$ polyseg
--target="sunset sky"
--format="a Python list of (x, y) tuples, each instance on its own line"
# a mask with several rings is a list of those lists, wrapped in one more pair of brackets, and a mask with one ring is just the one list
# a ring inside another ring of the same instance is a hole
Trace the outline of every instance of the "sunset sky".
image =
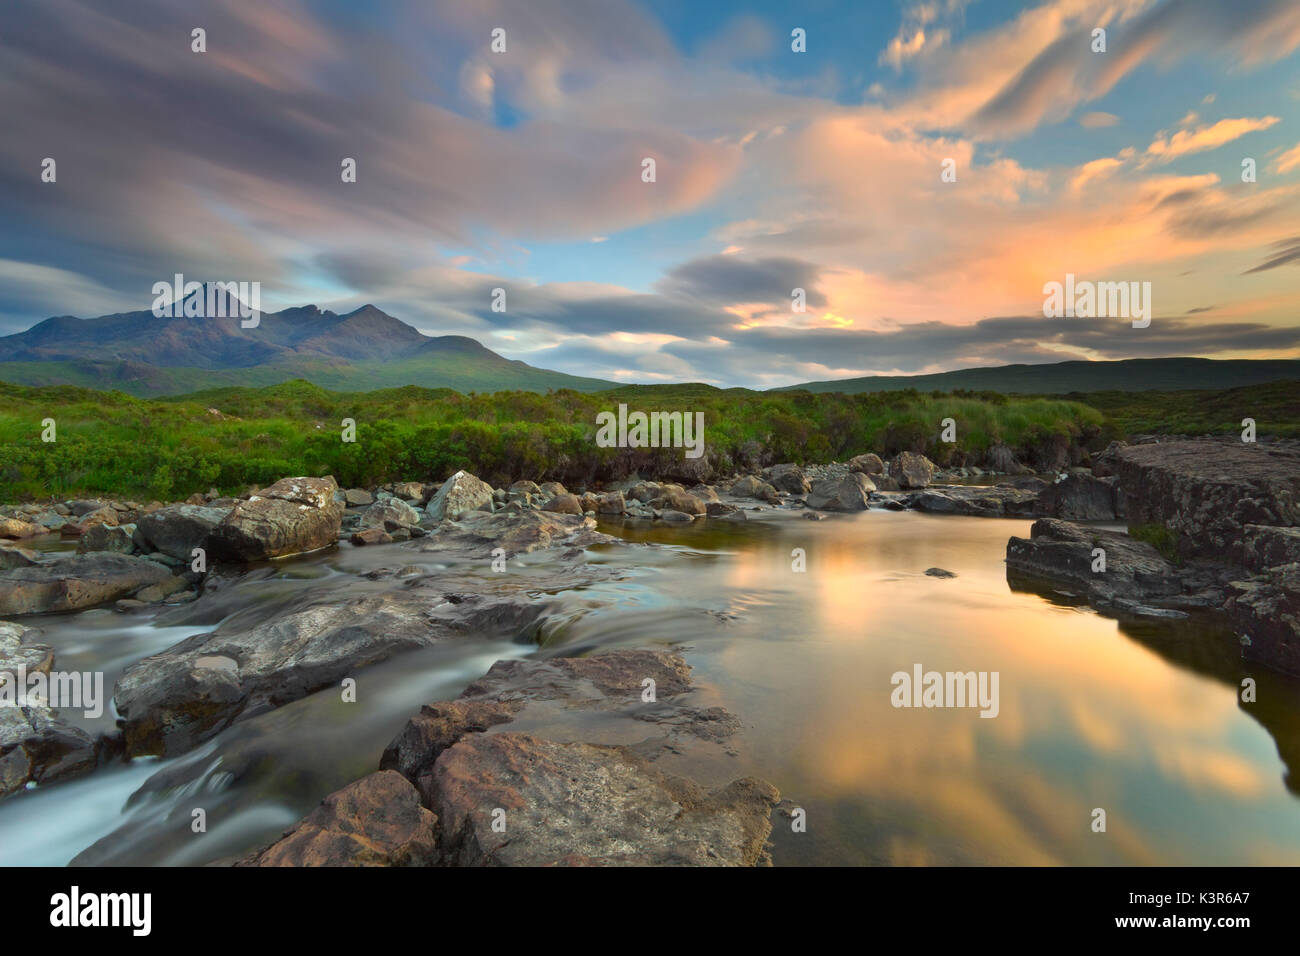
[[(149, 307), (154, 282), (185, 278), (261, 282), (264, 310), (311, 303), (341, 312), (369, 302), (431, 334), (467, 334), (508, 357), (567, 372), (627, 381), (695, 381), (762, 388), (816, 379), (1076, 358), (1300, 356), (1300, 9), (1298, 0), (906, 0), (777, 2), (573, 0), (420, 0), (367, 3), (6, 0), (0, 17), (0, 335), (57, 314), (88, 316)], [(1043, 285), (1069, 273), (1091, 280), (1151, 281), (1155, 320), (1144, 330), (1117, 319), (1043, 318)], [(341, 182), (342, 158), (357, 159), (357, 183)], [(791, 311), (793, 287), (807, 289), (807, 312)], [(43, 158), (57, 159), (57, 182), (41, 182)], [(207, 30), (207, 53), (191, 51), (193, 28)], [(507, 289), (507, 311), (490, 311), (494, 287)], [(642, 183), (642, 158), (656, 159), (656, 182)], [(495, 27), (506, 30), (506, 53), (489, 49)], [(1091, 51), (1095, 27), (1106, 28), (1106, 53)], [(791, 51), (793, 29), (806, 30), (807, 52)], [(941, 166), (955, 159), (957, 182), (942, 182)], [(1254, 159), (1257, 182), (1241, 181), (1245, 158)]]

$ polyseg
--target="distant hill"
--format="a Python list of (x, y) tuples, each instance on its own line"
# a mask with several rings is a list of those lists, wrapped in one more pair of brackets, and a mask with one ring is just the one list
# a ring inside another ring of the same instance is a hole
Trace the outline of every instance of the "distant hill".
[(1300, 360), (1214, 360), (1199, 358), (1160, 358), (1110, 361), (1074, 361), (1035, 365), (1022, 364), (975, 368), (925, 375), (874, 376), (850, 379), (813, 382), (779, 388), (772, 391), (840, 392), (849, 394), (914, 388), (920, 391), (986, 390), (1007, 393), (1038, 394), (1064, 394), (1073, 392), (1220, 389), (1300, 379)]
[(0, 337), (0, 379), (23, 385), (74, 385), (98, 389), (116, 389), (142, 397), (173, 395), (221, 387), (266, 386), (302, 378), (335, 391), (362, 391), (409, 385), (451, 388), (461, 392), (512, 389), (542, 392), (563, 387), (586, 393), (611, 387), (616, 383), (551, 371), (506, 358), (463, 336), (428, 336), (370, 304), (342, 315), (310, 305), (263, 314), (256, 328), (242, 328), (239, 318), (157, 317), (149, 309), (85, 319), (68, 316), (51, 317), (21, 333)]

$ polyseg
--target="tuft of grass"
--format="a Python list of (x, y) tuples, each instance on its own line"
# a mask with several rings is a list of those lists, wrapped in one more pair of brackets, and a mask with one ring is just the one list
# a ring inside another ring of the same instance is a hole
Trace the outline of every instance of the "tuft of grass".
[(1183, 559), (1178, 547), (1179, 537), (1175, 531), (1160, 523), (1149, 523), (1130, 527), (1129, 532), (1130, 537), (1148, 544), (1155, 548), (1165, 559), (1177, 566), (1182, 567)]

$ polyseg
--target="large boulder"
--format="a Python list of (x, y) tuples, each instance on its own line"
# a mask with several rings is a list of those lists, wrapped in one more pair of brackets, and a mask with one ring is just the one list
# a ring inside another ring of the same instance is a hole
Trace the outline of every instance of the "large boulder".
[(459, 520), (462, 516), (489, 506), (493, 499), (493, 488), (476, 477), (462, 470), (457, 472), (445, 481), (430, 501), (426, 509), (428, 516), (436, 520)]
[(79, 610), (128, 596), (145, 587), (163, 582), (171, 577), (171, 571), (164, 566), (141, 557), (104, 552), (77, 555), (0, 572), (0, 614), (27, 614)]
[(31, 537), (45, 533), (44, 526), (17, 518), (0, 516), (0, 538), (19, 539)]
[(1115, 450), (1113, 464), (1125, 497), (1130, 526), (1153, 523), (1163, 525), (1178, 535), (1179, 552), (1185, 556), (1223, 557), (1240, 540), (1245, 525), (1300, 526), (1300, 448), (1250, 443), (1207, 441), (1181, 441), (1128, 446)]
[(766, 477), (769, 484), (778, 490), (797, 495), (806, 494), (811, 488), (811, 484), (798, 464), (789, 463), (773, 465), (766, 473)]
[(193, 549), (205, 546), (208, 536), (230, 513), (230, 509), (177, 503), (141, 516), (137, 522), (134, 536), (137, 547), (144, 553), (159, 552), (187, 562), (191, 559)]
[(852, 457), (847, 464), (851, 472), (857, 472), (870, 476), (881, 475), (885, 474), (885, 464), (879, 456), (873, 453), (866, 453)]
[(756, 499), (775, 504), (780, 502), (779, 493), (774, 486), (754, 475), (747, 475), (734, 482), (730, 489), (730, 494), (736, 497), (744, 497)]
[(903, 490), (926, 488), (933, 479), (936, 467), (926, 456), (903, 450), (889, 464), (888, 473)]
[(1117, 490), (1115, 478), (1098, 478), (1088, 474), (1070, 474), (1064, 478), (1045, 488), (1039, 495), (1039, 512), (1044, 515), (1069, 520), (1115, 520), (1122, 507), (1117, 509)]
[[(1009, 576), (1072, 589), (1094, 606), (1141, 613), (1148, 607), (1168, 605), (1185, 590), (1178, 570), (1152, 546), (1120, 532), (1099, 529), (1050, 518), (1035, 520), (1029, 540), (1013, 536), (1007, 544), (1006, 560)], [(1104, 568), (1098, 557), (1104, 558)]]
[(238, 503), (210, 533), (208, 543), (214, 557), (245, 562), (263, 560), (319, 550), (337, 543), (345, 504), (335, 499), (337, 485), (333, 477), (319, 478), (299, 477), (282, 479), (260, 493)]
[(693, 516), (700, 516), (706, 514), (706, 503), (700, 498), (677, 487), (665, 487), (660, 495), (652, 500), (651, 504), (658, 509), (665, 511), (674, 511)]
[(360, 528), (381, 528), (387, 531), (394, 531), (400, 528), (415, 526), (421, 519), (421, 513), (409, 504), (397, 498), (389, 498), (372, 503), (360, 516)]
[(76, 550), (80, 553), (95, 552), (111, 552), (130, 554), (135, 550), (135, 544), (133, 539), (134, 525), (117, 526), (102, 524), (92, 528), (79, 539)]
[(871, 479), (861, 472), (851, 472), (846, 476), (824, 478), (814, 483), (806, 501), (808, 507), (819, 510), (843, 512), (850, 512), (866, 510), (868, 506), (868, 495), (876, 489)]
[(634, 865), (639, 866), (752, 866), (764, 861), (771, 813), (780, 796), (769, 783), (746, 777), (709, 793), (685, 778), (669, 776), (622, 747), (576, 743), (558, 743), (518, 732), (468, 735), (443, 754), (432, 771), (431, 805), (441, 820), (444, 851), (452, 864), (466, 866)]
[(580, 499), (575, 495), (567, 493), (561, 493), (555, 495), (542, 505), (542, 511), (556, 513), (582, 516), (583, 512)]
[(241, 865), (262, 866), (328, 866), (335, 867), (376, 866), (393, 867), (434, 865), (439, 859), (434, 835), (437, 817), (421, 805), (418, 791), (401, 774), (386, 769), (367, 776), (327, 796), (320, 806), (276, 842)]

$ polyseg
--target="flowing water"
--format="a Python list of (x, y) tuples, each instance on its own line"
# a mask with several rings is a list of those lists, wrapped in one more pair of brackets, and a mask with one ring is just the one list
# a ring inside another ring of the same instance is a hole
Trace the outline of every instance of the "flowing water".
[[(709, 521), (670, 527), (631, 520), (600, 525), (625, 543), (594, 547), (587, 559), (620, 570), (616, 579), (553, 595), (558, 610), (539, 635), (487, 635), (408, 654), (360, 672), (358, 704), (344, 704), (332, 689), (235, 725), (188, 755), (108, 766), (83, 779), (31, 790), (0, 803), (0, 864), (197, 864), (236, 857), (271, 840), (332, 790), (375, 769), (384, 746), (423, 702), (452, 698), (499, 658), (587, 653), (606, 647), (682, 645), (708, 698), (738, 715), (745, 725), (725, 762), (692, 768), (708, 786), (750, 773), (768, 780), (807, 815), (807, 832), (795, 833), (780, 815), (772, 837), (776, 864), (1298, 864), (1300, 853), (1300, 778), (1288, 767), (1300, 761), (1300, 684), (1240, 663), (1231, 635), (1199, 621), (1115, 622), (1058, 595), (1012, 589), (1002, 561), (1008, 536), (1028, 534), (1030, 522), (873, 511), (816, 522), (768, 510), (743, 523)], [(249, 576), (200, 621), (184, 608), (152, 618), (101, 610), (37, 620), (61, 670), (103, 670), (108, 687), (128, 663), (215, 626), (223, 614), (259, 620), (325, 588), (343, 598), (378, 588), (366, 571), (421, 562), (450, 575), (484, 575), (483, 568), (400, 547), (344, 549)], [(998, 673), (998, 713), (988, 719), (972, 708), (898, 708), (892, 705), (892, 674), (925, 670)], [(201, 805), (210, 821), (204, 840), (191, 839), (192, 812)], [(1248, 675), (1258, 682), (1257, 703), (1239, 702), (1240, 683)], [(525, 556), (519, 574), (557, 559), (543, 553)], [(111, 726), (112, 712), (96, 721), (76, 720), (92, 730)], [(803, 549), (806, 571), (792, 571), (793, 549)], [(1106, 832), (1091, 828), (1098, 807), (1106, 812)], [(926, 576), (934, 566), (957, 577)]]

